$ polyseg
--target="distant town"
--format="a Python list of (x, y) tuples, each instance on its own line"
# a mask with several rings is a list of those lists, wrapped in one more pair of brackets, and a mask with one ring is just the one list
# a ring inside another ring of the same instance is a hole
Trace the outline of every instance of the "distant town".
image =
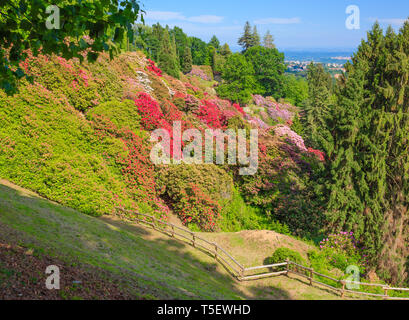
[[(285, 61), (287, 68), (286, 72), (288, 73), (297, 74), (302, 76), (306, 75), (307, 69), (312, 62), (317, 63), (322, 63), (327, 71), (330, 72), (333, 77), (336, 78), (340, 77), (346, 71), (344, 67), (344, 63), (324, 63), (317, 61), (312, 61), (288, 60), (290, 61)], [(337, 56), (339, 57), (332, 57), (331, 60), (343, 61), (347, 61), (351, 59), (350, 57)]]

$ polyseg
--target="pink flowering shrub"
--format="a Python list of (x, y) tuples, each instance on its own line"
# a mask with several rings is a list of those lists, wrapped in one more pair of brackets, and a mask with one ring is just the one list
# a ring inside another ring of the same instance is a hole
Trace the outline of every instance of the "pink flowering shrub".
[(288, 126), (284, 125), (277, 125), (274, 129), (275, 134), (281, 137), (286, 137), (288, 141), (292, 144), (296, 146), (302, 151), (307, 152), (307, 148), (305, 146), (303, 138), (299, 135), (290, 129)]

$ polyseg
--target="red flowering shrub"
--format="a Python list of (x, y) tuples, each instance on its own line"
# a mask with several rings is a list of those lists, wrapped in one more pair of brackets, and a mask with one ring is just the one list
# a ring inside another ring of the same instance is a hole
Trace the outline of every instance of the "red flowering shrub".
[(238, 103), (234, 103), (232, 106), (243, 115), (245, 115), (245, 112), (244, 111)]
[(148, 94), (143, 92), (140, 92), (135, 100), (135, 104), (141, 116), (141, 123), (144, 129), (150, 131), (155, 129), (160, 128), (164, 125), (163, 114), (160, 108), (158, 103)]
[(313, 148), (308, 148), (308, 152), (316, 155), (320, 161), (324, 162), (325, 160), (325, 153), (319, 150), (311, 149)]
[(202, 100), (201, 102), (202, 104), (199, 108), (198, 117), (210, 127), (216, 129), (220, 129), (225, 127), (224, 123), (225, 119), (216, 104), (207, 100)]
[(156, 63), (150, 59), (146, 59), (148, 60), (147, 70), (154, 73), (155, 74), (160, 77), (162, 77), (162, 70), (154, 64)]
[(198, 226), (201, 230), (208, 231), (214, 231), (221, 209), (219, 204), (214, 201), (193, 183), (189, 183), (188, 187), (180, 192), (180, 200), (176, 203), (175, 208), (180, 218), (185, 225), (194, 224)]
[(158, 197), (154, 175), (154, 167), (149, 158), (149, 148), (142, 138), (129, 129), (118, 129), (116, 125), (104, 116), (97, 114), (93, 116), (93, 124), (98, 136), (103, 137), (107, 136), (119, 139), (122, 141), (124, 148), (124, 154), (117, 154), (115, 157), (116, 164), (120, 166), (123, 175), (127, 184), (129, 191), (137, 202), (148, 204), (153, 212), (149, 212), (166, 220), (169, 210), (162, 200)]

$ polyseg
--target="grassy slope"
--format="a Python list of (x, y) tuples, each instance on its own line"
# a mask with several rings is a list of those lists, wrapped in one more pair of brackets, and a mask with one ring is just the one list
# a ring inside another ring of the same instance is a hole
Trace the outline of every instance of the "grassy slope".
[[(17, 238), (20, 245), (39, 248), (48, 254), (57, 256), (68, 261), (75, 261), (104, 269), (121, 278), (138, 298), (221, 299), (336, 299), (335, 295), (317, 288), (310, 287), (300, 280), (281, 277), (242, 283), (233, 280), (223, 268), (215, 263), (211, 257), (183, 243), (171, 239), (152, 230), (110, 218), (97, 219), (43, 199), (2, 179), (0, 183), (0, 224), (17, 232)], [(217, 241), (246, 265), (258, 264), (271, 251), (265, 237), (265, 233), (244, 232), (233, 234), (213, 234), (205, 235)], [(281, 241), (290, 243), (302, 251), (306, 249), (306, 245), (281, 235)]]

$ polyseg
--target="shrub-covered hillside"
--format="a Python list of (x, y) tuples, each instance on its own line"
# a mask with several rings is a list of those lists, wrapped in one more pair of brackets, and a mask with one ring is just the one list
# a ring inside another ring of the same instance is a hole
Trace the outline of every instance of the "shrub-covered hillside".
[[(96, 63), (89, 64), (57, 57), (29, 56), (22, 65), (27, 73), (34, 77), (34, 84), (21, 83), (18, 94), (9, 97), (0, 92), (0, 146), (0, 176), (28, 188), (50, 199), (95, 216), (114, 213), (117, 207), (149, 213), (166, 219), (171, 211), (178, 215), (184, 224), (192, 228), (209, 231), (219, 229), (231, 231), (262, 228), (301, 234), (313, 234), (319, 230), (314, 208), (318, 202), (312, 200), (309, 180), (313, 177), (311, 167), (319, 165), (322, 155), (304, 145), (303, 139), (291, 129), (298, 111), (294, 106), (278, 103), (273, 99), (255, 95), (249, 105), (241, 106), (219, 98), (213, 88), (217, 85), (207, 67), (194, 66), (191, 72), (177, 79), (167, 75), (140, 52), (125, 53), (111, 61), (103, 54)], [(182, 165), (154, 166), (149, 157), (152, 145), (149, 140), (151, 130), (163, 128), (172, 133), (173, 121), (180, 121), (183, 129), (259, 129), (259, 169), (255, 176), (238, 176), (238, 166), (218, 165)]]

